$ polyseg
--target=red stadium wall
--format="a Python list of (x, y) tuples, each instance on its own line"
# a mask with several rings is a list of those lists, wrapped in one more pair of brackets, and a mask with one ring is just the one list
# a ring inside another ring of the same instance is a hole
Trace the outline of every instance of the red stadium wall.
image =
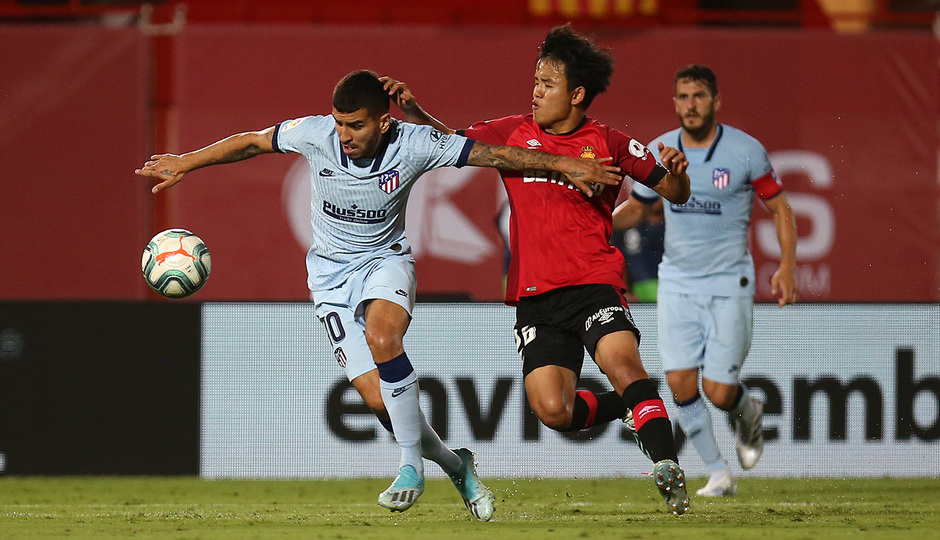
[[(424, 107), (455, 128), (477, 120), (528, 110), (534, 58), (545, 29), (193, 24), (158, 47), (135, 31), (85, 28), (5, 28), (0, 34), (0, 68), (16, 76), (0, 78), (4, 176), (0, 185), (0, 299), (151, 298), (137, 272), (144, 242), (163, 227), (187, 227), (202, 236), (212, 251), (214, 274), (195, 300), (298, 300), (306, 298), (302, 218), (291, 219), (297, 156), (264, 156), (248, 162), (197, 171), (178, 187), (154, 198), (133, 171), (152, 152), (193, 150), (234, 132), (265, 128), (287, 118), (329, 112), (329, 95), (338, 78), (360, 66), (407, 80)], [(764, 143), (795, 207), (800, 231), (799, 276), (804, 301), (940, 301), (937, 161), (940, 118), (936, 40), (928, 33), (877, 33), (853, 36), (787, 31), (657, 29), (653, 31), (600, 31), (599, 38), (619, 59), (611, 89), (593, 104), (591, 114), (645, 141), (677, 125), (670, 101), (673, 72), (688, 62), (706, 63), (717, 71), (724, 102), (720, 120), (746, 130)], [(425, 295), (465, 294), (482, 301), (501, 297), (501, 249), (494, 222), (502, 190), (492, 170), (449, 170), (426, 181), (409, 209), (409, 233), (418, 251), (419, 291)], [(773, 235), (766, 236), (770, 216), (758, 207), (751, 241), (760, 279), (765, 284), (774, 265)], [(156, 86), (150, 86), (148, 71), (153, 64)], [(769, 298), (766, 284), (758, 298)]]
[(151, 198), (148, 190), (131, 175), (147, 150), (147, 39), (134, 30), (105, 30), (88, 27), (27, 27), (3, 26), (0, 35), (0, 157), (0, 299), (142, 298), (147, 287), (133, 270), (139, 263), (141, 246), (149, 239)]

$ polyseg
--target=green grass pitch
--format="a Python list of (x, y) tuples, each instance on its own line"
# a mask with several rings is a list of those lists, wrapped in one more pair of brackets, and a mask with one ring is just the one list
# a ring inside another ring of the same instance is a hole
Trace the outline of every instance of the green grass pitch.
[[(472, 519), (447, 479), (430, 479), (425, 493), (414, 507), (403, 513), (391, 513), (374, 503), (377, 495), (391, 479), (292, 481), (212, 481), (189, 477), (0, 477), (0, 539), (36, 538), (313, 539), (477, 539), (498, 540), (529, 539), (694, 539), (698, 538), (741, 539), (940, 538), (940, 478), (848, 479), (785, 479), (739, 478), (739, 496), (719, 499), (692, 497), (692, 513), (678, 518), (667, 513), (651, 479), (484, 479), (498, 496), (495, 520), (485, 524)], [(705, 482), (694, 478), (689, 481), (692, 493)]]

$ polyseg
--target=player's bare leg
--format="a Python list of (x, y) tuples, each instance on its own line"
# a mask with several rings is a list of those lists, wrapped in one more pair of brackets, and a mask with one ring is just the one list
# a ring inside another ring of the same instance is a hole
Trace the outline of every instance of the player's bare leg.
[[(695, 493), (699, 495), (712, 497), (734, 495), (737, 491), (736, 484), (728, 463), (719, 450), (707, 401), (699, 392), (699, 369), (690, 369), (667, 372), (667, 378), (677, 410), (676, 419), (705, 465), (710, 476), (707, 484)], [(717, 406), (721, 406), (721, 399), (726, 399), (718, 394), (712, 394), (708, 400), (719, 399)]]
[(736, 447), (739, 462), (743, 469), (748, 470), (755, 466), (763, 452), (763, 430), (762, 426), (763, 402), (751, 395), (743, 384), (732, 385), (722, 384), (703, 378), (702, 386), (710, 400), (717, 406), (728, 413), (729, 419), (735, 431)]
[(653, 475), (657, 487), (671, 512), (677, 516), (688, 512), (690, 504), (686, 488), (684, 473), (679, 465), (670, 421), (663, 402), (653, 381), (649, 379), (640, 359), (637, 336), (631, 331), (618, 331), (603, 336), (598, 342), (595, 353), (595, 360), (622, 398), (626, 410), (630, 411), (637, 441), (641, 449), (654, 463)]
[(410, 316), (403, 307), (385, 300), (378, 299), (370, 302), (365, 311), (366, 327), (366, 339), (378, 369), (381, 395), (393, 427), (396, 440), (401, 448), (401, 459), (398, 474), (390, 487), (379, 495), (378, 504), (393, 511), (404, 511), (411, 507), (424, 491), (424, 471), (421, 453), (421, 415), (417, 375), (403, 348), (402, 341), (410, 322)]

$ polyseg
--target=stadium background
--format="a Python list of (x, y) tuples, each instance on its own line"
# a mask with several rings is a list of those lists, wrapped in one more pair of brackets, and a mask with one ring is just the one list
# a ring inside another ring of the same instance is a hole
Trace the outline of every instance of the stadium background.
[[(747, 373), (780, 397), (781, 437), (767, 451), (840, 453), (861, 447), (849, 469), (861, 474), (923, 474), (878, 464), (879, 456), (926, 456), (928, 475), (939, 476), (940, 402), (940, 276), (940, 72), (934, 6), (879, 0), (864, 2), (774, 1), (740, 10), (735, 2), (543, 0), (517, 1), (357, 3), (354, 13), (340, 2), (225, 2), (155, 3), (0, 0), (0, 163), (0, 471), (6, 474), (129, 473), (341, 476), (349, 472), (280, 467), (295, 460), (276, 451), (296, 447), (299, 456), (324, 441), (352, 454), (394, 451), (381, 432), (362, 442), (375, 426), (360, 417), (345, 431), (330, 423), (330, 405), (347, 404), (345, 394), (325, 393), (343, 380), (311, 317), (304, 280), (304, 164), (293, 157), (263, 157), (243, 164), (200, 171), (172, 191), (154, 197), (133, 171), (152, 153), (196, 149), (233, 132), (266, 127), (287, 118), (325, 112), (334, 81), (360, 66), (407, 80), (426, 108), (452, 126), (527, 110), (535, 50), (550, 25), (569, 20), (612, 48), (619, 61), (611, 89), (592, 106), (592, 115), (644, 141), (675, 126), (669, 93), (674, 70), (693, 61), (715, 67), (724, 99), (721, 120), (744, 129), (763, 141), (790, 195), (800, 228), (799, 278), (804, 305), (780, 311), (759, 306), (757, 338), (774, 341), (753, 351)], [(470, 300), (478, 304), (423, 304), (410, 338), (420, 373), (437, 378), (446, 404), (480, 387), (477, 422), (496, 418), (498, 381), (506, 381), (505, 410), (521, 408), (513, 356), (506, 353), (511, 313), (497, 302), (501, 295), (501, 245), (494, 223), (502, 195), (495, 172), (471, 170), (437, 171), (418, 184), (409, 210), (409, 233), (419, 261), (419, 292), (424, 300)], [(211, 246), (214, 273), (205, 288), (191, 300), (170, 302), (151, 294), (137, 271), (143, 245), (155, 233), (171, 226), (192, 229)], [(268, 465), (246, 462), (245, 471), (208, 472), (220, 429), (229, 448), (253, 445)], [(758, 205), (751, 240), (761, 282), (776, 260), (768, 214)], [(533, 442), (502, 434), (536, 457), (595, 444), (599, 455), (622, 444), (611, 431), (606, 440)], [(635, 307), (645, 334), (643, 354), (651, 373), (658, 370), (650, 306)], [(464, 400), (434, 420), (454, 427), (475, 425)], [(489, 445), (480, 431), (454, 432), (455, 443)], [(284, 439), (265, 439), (265, 426), (279, 421), (298, 429), (277, 431)], [(298, 379), (303, 385), (297, 402), (282, 386)], [(241, 373), (241, 379), (215, 380), (212, 369)], [(239, 333), (212, 331), (234, 320), (244, 325)], [(756, 474), (794, 474), (793, 469), (770, 467)], [(427, 381), (429, 406), (436, 404), (432, 380)], [(511, 457), (520, 448), (487, 448)], [(467, 331), (497, 321), (488, 333)], [(797, 399), (797, 387), (811, 398), (807, 405)]]

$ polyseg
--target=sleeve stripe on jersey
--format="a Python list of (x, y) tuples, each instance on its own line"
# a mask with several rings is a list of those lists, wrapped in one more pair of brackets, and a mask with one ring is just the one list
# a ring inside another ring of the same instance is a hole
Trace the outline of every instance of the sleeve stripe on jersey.
[(650, 198), (636, 193), (636, 191), (631, 191), (631, 196), (636, 199), (642, 203), (647, 204), (652, 204), (659, 198), (658, 196)]
[(763, 200), (767, 200), (777, 195), (783, 191), (783, 186), (779, 183), (772, 169), (766, 174), (758, 178), (751, 181), (752, 184), (759, 198)]
[(282, 123), (278, 123), (274, 128), (274, 132), (272, 138), (272, 144), (275, 151), (282, 153), (286, 153), (279, 147), (278, 142), (278, 137), (279, 133)]
[(456, 163), (455, 162), (455, 167), (462, 167), (467, 164), (470, 152), (472, 148), (476, 141), (472, 139), (467, 139), (458, 159)]

